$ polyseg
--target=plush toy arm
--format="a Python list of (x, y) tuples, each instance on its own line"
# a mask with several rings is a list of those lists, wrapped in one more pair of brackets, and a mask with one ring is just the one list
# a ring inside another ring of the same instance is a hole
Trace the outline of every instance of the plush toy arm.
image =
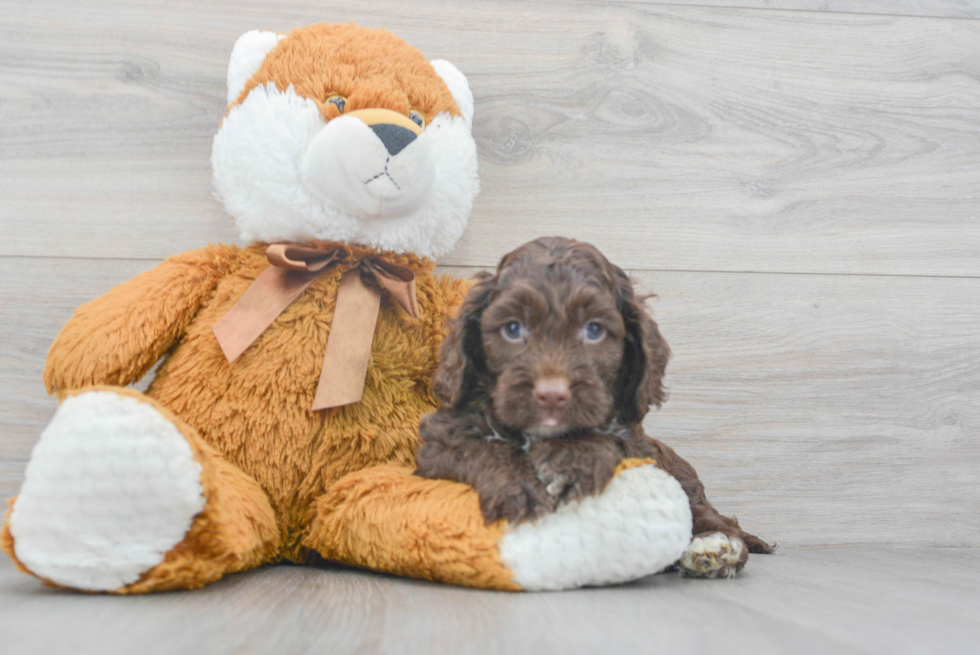
[(622, 461), (614, 478), (602, 493), (562, 505), (554, 513), (514, 526), (502, 520), (486, 526), (475, 490), (462, 483), (417, 477), (409, 466), (385, 465), (360, 470), (343, 477), (318, 501), (316, 517), (303, 544), (324, 557), (360, 567), (468, 586), (505, 590), (551, 590), (619, 583), (650, 575), (678, 561), (691, 543), (691, 512), (687, 497), (677, 481), (649, 460), (631, 459)]
[(139, 379), (178, 340), (193, 317), (207, 299), (235, 257), (236, 247), (217, 245), (172, 256), (154, 268), (115, 287), (102, 296), (79, 307), (57, 336), (48, 354), (43, 379), (50, 393), (99, 384), (125, 385)]

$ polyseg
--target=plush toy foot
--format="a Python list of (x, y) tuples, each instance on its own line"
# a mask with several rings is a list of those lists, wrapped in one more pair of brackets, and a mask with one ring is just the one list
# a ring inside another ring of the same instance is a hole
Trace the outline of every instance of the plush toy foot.
[(304, 544), (327, 558), (362, 567), (467, 586), (508, 590), (545, 590), (620, 583), (653, 574), (678, 561), (690, 542), (692, 520), (688, 499), (676, 480), (655, 466), (638, 460), (628, 460), (602, 494), (564, 505), (554, 513), (513, 527), (502, 520), (486, 526), (475, 490), (466, 485), (414, 476), (410, 468), (386, 466), (356, 472), (340, 480), (318, 504), (318, 516)]
[(747, 552), (744, 544), (740, 538), (734, 536), (730, 537), (720, 532), (716, 532), (695, 537), (686, 551), (679, 561), (680, 571), (684, 577), (705, 578), (732, 578), (744, 567), (743, 555)]
[[(81, 590), (127, 592), (198, 586), (219, 576), (237, 562), (210, 563), (193, 546), (208, 532), (212, 549), (224, 550), (220, 532), (232, 503), (227, 496), (212, 504), (223, 471), (214, 458), (218, 456), (201, 444), (195, 432), (149, 398), (131, 390), (106, 388), (78, 393), (66, 398), (41, 436), (26, 469), (22, 490), (11, 506), (3, 536), (3, 548), (24, 569), (52, 584)], [(234, 549), (220, 554), (234, 561)]]

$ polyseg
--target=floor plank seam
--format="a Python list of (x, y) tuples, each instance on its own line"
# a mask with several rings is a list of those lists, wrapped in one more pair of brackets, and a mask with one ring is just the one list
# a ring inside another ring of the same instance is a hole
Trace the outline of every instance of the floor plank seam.
[(630, 272), (643, 273), (700, 273), (746, 275), (812, 276), (847, 277), (904, 278), (930, 278), (953, 279), (964, 279), (969, 280), (980, 279), (980, 274), (975, 276), (967, 275), (945, 275), (901, 273), (868, 273), (801, 271), (755, 271), (712, 269), (668, 269), (646, 268), (633, 268)]
[[(891, 278), (907, 278), (980, 280), (980, 272), (976, 275), (950, 275), (898, 273), (850, 272), (751, 270), (656, 268), (633, 267), (627, 270), (629, 275), (645, 273), (678, 273), (691, 274), (695, 273), (737, 275), (819, 276), (836, 277)], [(53, 259), (83, 261), (116, 261), (158, 263), (166, 258), (146, 257), (105, 257), (91, 256), (0, 254), (0, 260), (33, 259)], [(437, 262), (437, 267), (479, 271), (497, 268), (497, 263), (487, 264), (465, 264)]]

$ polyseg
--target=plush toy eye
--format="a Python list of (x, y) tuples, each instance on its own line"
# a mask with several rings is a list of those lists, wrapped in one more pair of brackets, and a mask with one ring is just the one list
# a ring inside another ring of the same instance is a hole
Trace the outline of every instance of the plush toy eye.
[(502, 334), (506, 340), (514, 342), (523, 341), (524, 331), (521, 321), (513, 320), (505, 324), (502, 330)]
[(425, 119), (418, 111), (412, 110), (409, 114), (409, 118), (414, 122), (421, 127), (424, 127), (425, 123)]
[(585, 327), (584, 333), (586, 341), (593, 341), (593, 342), (601, 340), (605, 334), (605, 330), (601, 324), (595, 321), (590, 321)]
[(340, 95), (334, 95), (327, 99), (327, 104), (333, 104), (336, 106), (340, 113), (344, 113), (346, 102), (346, 98)]

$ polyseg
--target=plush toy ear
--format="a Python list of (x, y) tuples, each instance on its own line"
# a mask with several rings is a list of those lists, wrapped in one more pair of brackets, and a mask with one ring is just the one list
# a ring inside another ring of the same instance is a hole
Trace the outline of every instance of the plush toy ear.
[(278, 43), (284, 36), (274, 32), (254, 30), (242, 35), (235, 43), (230, 60), (227, 75), (227, 84), (228, 90), (227, 103), (230, 104), (238, 98), (248, 81), (261, 65), (267, 55)]
[(447, 60), (431, 60), (431, 64), (437, 73), (447, 85), (467, 124), (472, 125), (474, 106), (474, 99), (465, 75), (457, 67)]

